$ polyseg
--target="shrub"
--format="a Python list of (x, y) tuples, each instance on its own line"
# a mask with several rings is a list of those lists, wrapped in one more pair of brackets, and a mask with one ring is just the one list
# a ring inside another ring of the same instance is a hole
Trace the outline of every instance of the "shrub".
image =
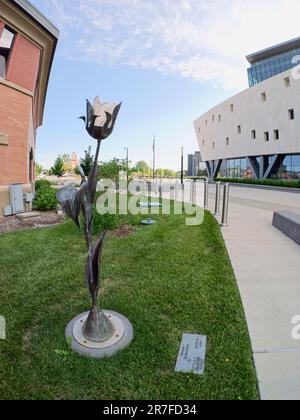
[[(106, 229), (111, 230), (116, 230), (120, 225), (124, 224), (128, 224), (132, 226), (138, 226), (143, 218), (146, 216), (140, 214), (136, 215), (119, 215), (119, 195), (117, 195), (117, 214), (109, 214), (101, 215), (97, 212), (96, 203), (93, 207), (93, 223), (94, 233), (97, 234)], [(99, 197), (99, 193), (97, 193), (96, 200)], [(129, 199), (131, 195), (129, 193), (128, 197)]]
[(106, 229), (110, 230), (114, 230), (118, 228), (120, 223), (119, 224), (119, 219), (117, 215), (108, 214), (102, 215), (99, 214), (95, 209), (93, 217), (94, 217), (93, 222), (94, 233), (99, 233), (104, 230)]
[(51, 187), (51, 182), (47, 180), (42, 179), (40, 180), (36, 180), (35, 185), (35, 189), (37, 193), (40, 189), (47, 189)]
[(35, 198), (33, 202), (33, 207), (38, 210), (43, 211), (52, 210), (57, 208), (58, 202), (56, 196), (56, 192), (57, 192), (54, 188), (50, 187), (42, 187), (37, 190)]

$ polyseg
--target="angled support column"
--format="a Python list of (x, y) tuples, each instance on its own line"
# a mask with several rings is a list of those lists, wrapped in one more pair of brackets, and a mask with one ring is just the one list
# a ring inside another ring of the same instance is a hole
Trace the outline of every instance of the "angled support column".
[(255, 179), (259, 179), (259, 171), (260, 173), (259, 165), (256, 159), (256, 157), (248, 157), (248, 161), (253, 173)]
[(276, 155), (274, 160), (270, 163), (264, 174), (263, 179), (267, 179), (271, 177), (273, 174), (277, 172), (284, 160), (286, 156), (287, 155), (278, 155), (280, 154)]
[(220, 170), (223, 160), (222, 159), (218, 159), (220, 160), (217, 160), (216, 164), (214, 164), (213, 179), (215, 179), (217, 177), (218, 173)]
[(261, 179), (265, 179), (265, 173), (266, 173), (269, 166), (269, 156), (260, 156), (259, 162), (260, 160), (259, 171), (259, 178)]
[(211, 161), (207, 161), (205, 162), (206, 164), (207, 172), (208, 174), (208, 178), (211, 180), (213, 177), (213, 162)]
[(216, 177), (218, 173), (220, 170), (223, 160), (221, 159), (220, 159), (216, 161), (208, 161), (206, 162), (207, 170), (209, 177), (209, 179), (213, 181)]

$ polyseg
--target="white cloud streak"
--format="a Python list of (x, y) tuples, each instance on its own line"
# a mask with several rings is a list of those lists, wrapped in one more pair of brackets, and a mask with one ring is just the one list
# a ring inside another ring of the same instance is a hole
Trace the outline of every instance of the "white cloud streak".
[(300, 0), (123, 0), (43, 0), (43, 8), (62, 29), (61, 47), (64, 54), (71, 59), (84, 60), (102, 65), (121, 64), (191, 79), (197, 82), (209, 82), (226, 89), (238, 89), (246, 86), (246, 61), (244, 55), (300, 35), (298, 20), (300, 13)]

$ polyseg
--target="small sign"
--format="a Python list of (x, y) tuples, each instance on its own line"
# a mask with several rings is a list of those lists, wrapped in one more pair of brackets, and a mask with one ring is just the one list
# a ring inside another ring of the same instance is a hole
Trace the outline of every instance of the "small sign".
[(161, 207), (162, 206), (161, 203), (157, 202), (140, 202), (140, 207), (153, 208)]
[(207, 337), (205, 336), (193, 334), (183, 334), (183, 337), (176, 365), (175, 372), (191, 373), (199, 375), (204, 375), (205, 361), (206, 349)]
[(5, 340), (6, 338), (6, 321), (4, 317), (2, 316), (0, 316), (0, 340)]

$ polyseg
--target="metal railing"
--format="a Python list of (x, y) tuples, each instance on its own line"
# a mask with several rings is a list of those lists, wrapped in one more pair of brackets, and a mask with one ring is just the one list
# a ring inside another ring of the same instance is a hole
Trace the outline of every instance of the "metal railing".
[[(219, 181), (211, 184), (208, 179), (202, 179), (204, 188), (203, 201), (203, 206), (205, 210), (209, 210), (209, 186), (213, 184), (215, 185), (215, 194), (214, 209), (213, 213), (216, 217), (220, 217), (220, 224), (223, 228), (228, 226), (230, 192), (230, 184)], [(164, 192), (168, 192), (171, 200), (176, 201), (180, 200), (183, 202), (188, 201), (195, 206), (199, 203), (197, 193), (197, 180), (193, 179), (188, 182), (190, 186), (190, 192), (187, 198), (185, 193), (187, 184), (182, 184), (177, 181), (168, 185), (158, 182), (154, 182), (154, 193), (159, 195), (159, 199), (162, 200)]]

